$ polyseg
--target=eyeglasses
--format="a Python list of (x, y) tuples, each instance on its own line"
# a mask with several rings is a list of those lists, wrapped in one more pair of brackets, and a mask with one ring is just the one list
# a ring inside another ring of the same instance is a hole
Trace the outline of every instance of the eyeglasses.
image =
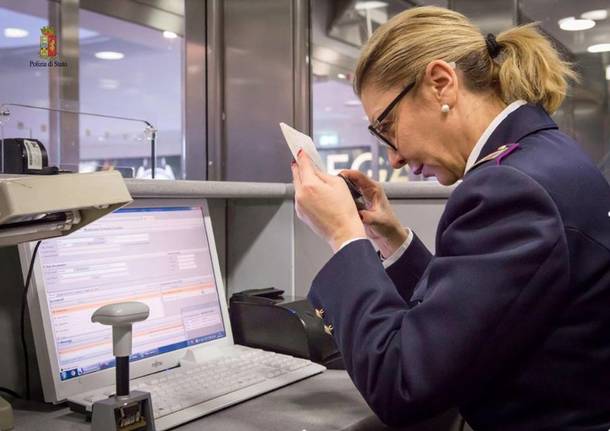
[(368, 130), (378, 141), (382, 145), (393, 150), (394, 151), (398, 151), (397, 147), (392, 143), (391, 143), (389, 139), (384, 136), (380, 128), (385, 118), (389, 115), (392, 110), (405, 95), (415, 86), (415, 81), (405, 87), (392, 101), (386, 108), (371, 125), (368, 126)]

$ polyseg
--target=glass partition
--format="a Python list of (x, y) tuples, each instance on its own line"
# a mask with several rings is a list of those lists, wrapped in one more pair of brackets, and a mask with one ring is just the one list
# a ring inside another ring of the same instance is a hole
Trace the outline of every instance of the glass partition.
[(368, 122), (360, 102), (352, 90), (352, 75), (359, 55), (360, 49), (374, 31), (391, 17), (409, 8), (420, 5), (433, 5), (446, 7), (448, 2), (443, 0), (415, 1), (390, 0), (386, 1), (346, 1), (328, 2), (324, 0), (312, 0), (312, 125), (314, 141), (321, 154), (329, 172), (337, 173), (342, 169), (358, 169), (376, 180), (389, 182), (418, 181), (424, 180), (423, 175), (413, 175), (407, 167), (394, 171), (390, 166), (385, 149), (381, 148), (367, 130)]
[(381, 181), (423, 180), (413, 175), (404, 168), (397, 173), (389, 168), (386, 154), (368, 134), (366, 128), (368, 124), (361, 106), (351, 90), (351, 78), (361, 47), (376, 28), (396, 13), (411, 7), (422, 5), (450, 6), (463, 13), (485, 32), (498, 33), (515, 24), (537, 22), (566, 58), (573, 63), (582, 80), (571, 88), (567, 99), (554, 117), (561, 129), (575, 137), (610, 180), (610, 105), (607, 100), (610, 89), (610, 5), (607, 0), (584, 0), (577, 2), (561, 0), (519, 0), (515, 2), (467, 0), (441, 1), (344, 1), (330, 2), (312, 0), (312, 102), (314, 140), (323, 155), (330, 170), (350, 168), (358, 169)]
[(610, 110), (608, 100), (610, 89), (610, 3), (606, 0), (584, 0), (575, 2), (556, 0), (519, 0), (519, 15), (520, 23), (539, 22), (542, 29), (555, 41), (556, 45), (574, 65), (580, 76), (580, 82), (573, 86), (568, 98), (554, 117), (561, 129), (575, 138), (605, 174), (610, 181)]
[[(40, 140), (49, 152), (50, 164), (83, 171), (114, 167), (141, 178), (181, 179), (185, 177), (184, 162), (184, 44), (182, 35), (175, 33), (183, 19), (183, 0), (174, 0), (171, 10), (163, 10), (161, 5), (152, 6), (129, 0), (114, 3), (116, 10), (99, 13), (77, 7), (92, 7), (92, 2), (58, 2), (42, 0), (0, 0), (0, 105), (26, 105), (33, 108), (8, 107), (9, 117), (2, 119), (6, 137), (26, 137)], [(116, 120), (110, 117), (142, 119), (156, 128), (154, 155), (143, 123)], [(103, 10), (109, 3), (93, 3)], [(73, 112), (88, 112), (95, 115), (78, 115)], [(166, 25), (176, 31), (164, 31)]]
[[(81, 9), (79, 18), (80, 34), (80, 77), (79, 82), (80, 110), (124, 117), (144, 118), (157, 128), (156, 178), (171, 179), (183, 179), (183, 133), (182, 120), (183, 106), (182, 87), (183, 75), (182, 70), (183, 38), (175, 33), (166, 32), (101, 14)], [(150, 147), (141, 135), (142, 128), (130, 123), (120, 123), (104, 121), (97, 117), (82, 117), (80, 127), (80, 163), (90, 165), (112, 165), (117, 164), (133, 167), (137, 178), (152, 178)]]

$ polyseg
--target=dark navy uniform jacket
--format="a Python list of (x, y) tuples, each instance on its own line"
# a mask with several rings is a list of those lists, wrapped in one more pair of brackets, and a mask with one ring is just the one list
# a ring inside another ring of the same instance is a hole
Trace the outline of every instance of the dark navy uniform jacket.
[(331, 328), (352, 380), (377, 415), (389, 425), (411, 424), (457, 405), (474, 430), (610, 430), (610, 187), (597, 168), (572, 139), (561, 132), (543, 109), (534, 105), (524, 105), (509, 115), (495, 130), (481, 152), (480, 160), (503, 144), (520, 143), (519, 148), (503, 159), (487, 161), (470, 170), (448, 200), (437, 230), (436, 253), (433, 257), (416, 236), (402, 257), (385, 271), (369, 240), (354, 241), (336, 253), (316, 277), (308, 297), (314, 306), (323, 310), (323, 320)]

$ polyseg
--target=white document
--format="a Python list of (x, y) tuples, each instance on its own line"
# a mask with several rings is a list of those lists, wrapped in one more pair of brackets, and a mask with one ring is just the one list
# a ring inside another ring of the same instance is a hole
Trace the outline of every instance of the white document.
[(301, 148), (310, 158), (316, 167), (322, 172), (326, 173), (326, 169), (323, 163), (320, 155), (314, 145), (312, 138), (291, 127), (284, 123), (280, 123), (280, 126), (285, 139), (292, 153), (295, 160), (297, 160), (297, 154)]

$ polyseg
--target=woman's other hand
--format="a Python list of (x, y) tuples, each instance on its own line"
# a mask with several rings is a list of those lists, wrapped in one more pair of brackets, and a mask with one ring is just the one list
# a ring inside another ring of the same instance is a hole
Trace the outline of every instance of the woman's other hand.
[(348, 178), (359, 188), (365, 199), (367, 205), (367, 209), (359, 211), (361, 219), (364, 224), (366, 234), (375, 244), (381, 252), (382, 256), (386, 258), (390, 256), (404, 243), (407, 238), (407, 231), (402, 227), (385, 194), (380, 184), (372, 180), (362, 173), (355, 170), (345, 170), (340, 173)]
[(360, 219), (354, 202), (345, 181), (339, 177), (328, 175), (318, 170), (304, 151), (300, 151), (297, 157), (297, 161), (293, 162), (291, 166), (295, 191), (295, 209), (299, 218), (305, 223), (318, 235), (329, 243), (335, 253), (345, 241), (360, 237), (366, 237), (365, 229)]

